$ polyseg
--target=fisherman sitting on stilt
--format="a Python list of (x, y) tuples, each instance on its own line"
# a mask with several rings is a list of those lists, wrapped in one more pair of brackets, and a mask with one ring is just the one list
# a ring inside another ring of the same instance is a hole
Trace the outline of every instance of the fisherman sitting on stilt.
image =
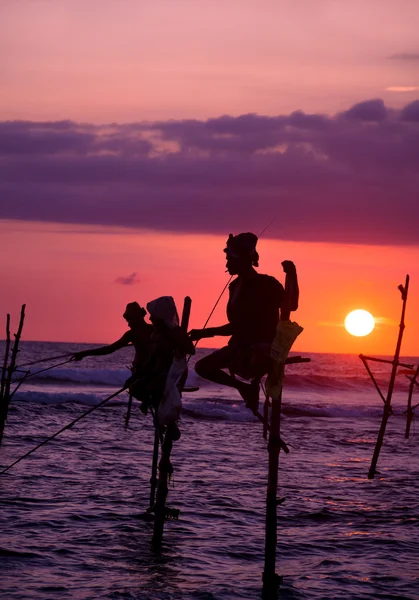
[(153, 330), (153, 326), (145, 321), (144, 317), (148, 312), (136, 302), (132, 302), (127, 304), (123, 317), (128, 323), (129, 329), (120, 339), (113, 343), (96, 349), (83, 351), (74, 354), (73, 360), (80, 361), (84, 358), (90, 356), (99, 356), (111, 354), (120, 349), (132, 344), (135, 349), (135, 355), (133, 363), (133, 370), (143, 364), (147, 357), (149, 352), (149, 343)]
[[(190, 340), (198, 340), (215, 336), (231, 336), (228, 345), (199, 360), (194, 367), (198, 375), (216, 383), (237, 389), (248, 407), (254, 412), (258, 410), (259, 400), (259, 385), (261, 377), (268, 373), (271, 364), (270, 351), (279, 319), (279, 312), (284, 300), (284, 287), (273, 277), (259, 273), (253, 268), (258, 266), (259, 257), (256, 248), (258, 239), (256, 235), (248, 232), (229, 236), (225, 250), (227, 271), (232, 275), (238, 275), (229, 286), (229, 299), (227, 307), (228, 324), (218, 327), (190, 331)], [(297, 282), (295, 266), (291, 261), (284, 261), (283, 266), (285, 272)], [(251, 380), (250, 384), (235, 378), (235, 375)], [(231, 371), (229, 376), (223, 369)]]
[[(150, 339), (150, 349), (147, 359), (132, 373), (130, 391), (134, 398), (142, 401), (141, 410), (146, 414), (147, 410), (151, 407), (158, 411), (160, 425), (166, 426), (170, 425), (173, 429), (173, 441), (179, 438), (180, 434), (176, 424), (180, 411), (180, 395), (187, 373), (186, 361), (181, 365), (175, 363), (176, 355), (182, 356), (195, 354), (194, 344), (180, 326), (178, 314), (173, 298), (169, 296), (164, 296), (148, 303), (147, 307), (153, 327)], [(176, 390), (168, 389), (169, 380), (172, 376)], [(168, 414), (163, 416), (159, 413), (164, 409)], [(168, 399), (169, 395), (173, 403)], [(175, 373), (175, 366), (178, 370)], [(158, 406), (163, 402), (162, 407)]]

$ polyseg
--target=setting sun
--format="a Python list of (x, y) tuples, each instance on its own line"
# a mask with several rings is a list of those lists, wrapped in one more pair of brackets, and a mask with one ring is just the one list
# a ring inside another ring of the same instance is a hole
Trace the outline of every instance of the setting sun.
[(345, 327), (348, 332), (352, 335), (361, 337), (369, 334), (374, 330), (375, 324), (374, 317), (367, 311), (360, 309), (359, 310), (355, 310), (348, 314), (345, 320)]

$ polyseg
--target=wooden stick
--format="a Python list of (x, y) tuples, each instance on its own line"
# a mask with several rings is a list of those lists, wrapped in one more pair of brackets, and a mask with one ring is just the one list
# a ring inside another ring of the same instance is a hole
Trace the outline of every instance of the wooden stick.
[(411, 380), (409, 376), (408, 377), (411, 381), (413, 380), (414, 385), (418, 387), (419, 387), (419, 382), (415, 379), (412, 378)]
[(277, 396), (272, 398), (271, 428), (268, 445), (269, 459), (268, 481), (266, 503), (265, 542), (265, 556), (263, 578), (263, 598), (277, 598), (278, 591), (282, 578), (276, 574), (277, 523), (277, 497), (279, 456), (281, 445), (280, 430), (282, 395), (282, 388)]
[(7, 369), (9, 353), (10, 345), (10, 314), (7, 314), (6, 325), (6, 342), (4, 358), (1, 379), (0, 401), (2, 401), (4, 396), (4, 390), (5, 386)]
[(387, 395), (384, 405), (384, 410), (381, 424), (373, 456), (368, 475), (368, 479), (373, 479), (376, 472), (376, 468), (381, 448), (383, 444), (385, 432), (388, 420), (392, 413), (391, 404), (392, 395), (393, 391), (399, 363), (399, 358), (404, 329), (405, 327), (405, 314), (409, 283), (409, 275), (406, 275), (406, 278), (404, 288), (402, 285), (398, 286), (402, 296), (402, 310), (399, 328), (399, 332), (392, 367), (392, 368)]
[[(282, 441), (280, 435), (282, 393), (284, 370), (288, 352), (282, 352), (280, 361), (276, 360), (274, 371), (268, 375), (273, 378), (276, 385), (270, 386), (269, 390), (277, 390), (274, 392), (270, 392), (272, 400), (271, 425), (268, 445), (269, 459), (268, 480), (266, 502), (265, 547), (265, 553), (262, 597), (267, 600), (276, 599), (282, 579), (276, 572), (277, 532), (277, 499), (279, 456)], [(286, 274), (285, 293), (280, 320), (284, 322), (289, 321), (290, 313), (298, 308), (298, 298), (299, 294), (297, 274), (293, 265), (291, 269), (287, 268), (288, 262), (282, 263)]]
[(383, 401), (384, 402), (385, 402), (385, 398), (379, 387), (373, 374), (367, 363), (367, 358), (369, 361), (369, 358), (362, 355), (362, 354), (358, 356), (360, 357), (362, 361), (378, 393)]
[(16, 367), (16, 361), (19, 350), (19, 344), (22, 332), (24, 322), (26, 305), (22, 304), (18, 330), (14, 337), (15, 337), (9, 366), (3, 391), (0, 424), (0, 446), (3, 438), (5, 424), (7, 420), (8, 412), (10, 401), (10, 390), (13, 374)]
[(131, 413), (132, 403), (132, 395), (130, 392), (128, 402), (127, 411), (125, 419), (125, 429), (129, 428), (128, 427)]
[(419, 375), (419, 366), (418, 366), (412, 378), (409, 377), (410, 381), (408, 397), (408, 403), (406, 413), (406, 422), (405, 439), (409, 439), (411, 423), (412, 423), (414, 416), (414, 407), (412, 407), (412, 399), (414, 387), (417, 382), (417, 378)]
[[(170, 457), (173, 444), (173, 424), (168, 424), (161, 449), (161, 456), (158, 468), (159, 472), (154, 513), (155, 513), (154, 528), (152, 544), (156, 550), (160, 549), (162, 541), (164, 524), (166, 513), (166, 501), (168, 493), (168, 481), (171, 474), (171, 466)], [(181, 326), (184, 332), (187, 333), (191, 306), (191, 298), (185, 296), (183, 309), (182, 313)]]
[(160, 434), (160, 430), (157, 419), (157, 415), (153, 415), (154, 427), (154, 444), (153, 451), (152, 468), (152, 472), (150, 480), (150, 494), (149, 509), (150, 511), (154, 508), (156, 495), (156, 490), (158, 481), (157, 476), (158, 462), (159, 448)]
[[(359, 354), (359, 358), (376, 362), (377, 362), (395, 365), (395, 360), (381, 359), (363, 355), (364, 354)], [(401, 366), (405, 368), (413, 370), (415, 365), (399, 362), (397, 359), (396, 364), (397, 366)]]
[(30, 378), (30, 371), (27, 371), (25, 375), (22, 379), (20, 379), (17, 385), (13, 391), (10, 395), (10, 400), (11, 400), (20, 387), (29, 376)]
[(270, 405), (269, 396), (267, 395), (265, 390), (264, 389), (265, 398), (263, 416), (264, 420), (263, 435), (264, 439), (267, 439), (268, 428), (269, 422), (268, 424), (269, 414), (269, 409)]

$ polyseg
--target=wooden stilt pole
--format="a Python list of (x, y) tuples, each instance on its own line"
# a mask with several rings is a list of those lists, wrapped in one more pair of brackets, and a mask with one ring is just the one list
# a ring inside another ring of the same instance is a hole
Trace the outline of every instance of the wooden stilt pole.
[(410, 381), (408, 396), (408, 403), (406, 413), (406, 422), (405, 439), (409, 439), (410, 433), (411, 424), (413, 420), (414, 416), (414, 407), (412, 407), (412, 403), (413, 391), (415, 386), (417, 382), (417, 378), (419, 375), (419, 366), (418, 366), (413, 376), (414, 377), (409, 377)]
[(270, 405), (269, 396), (268, 396), (265, 391), (265, 398), (263, 416), (264, 420), (263, 427), (263, 435), (264, 439), (267, 439), (267, 437), (269, 422), (268, 424), (269, 418), (269, 409)]
[(6, 384), (7, 368), (9, 355), (10, 345), (10, 314), (7, 314), (6, 325), (6, 336), (5, 351), (2, 371), (1, 378), (0, 401), (2, 401), (4, 396), (5, 382)]
[(170, 458), (173, 442), (169, 428), (169, 425), (163, 440), (161, 452), (161, 458), (158, 466), (159, 474), (157, 488), (156, 501), (154, 507), (154, 511), (155, 517), (152, 544), (155, 549), (159, 549), (162, 543), (164, 523), (166, 515), (166, 501), (168, 493), (168, 483), (172, 470)]
[(268, 600), (277, 598), (279, 587), (283, 578), (276, 574), (277, 521), (277, 499), (279, 456), (281, 446), (280, 429), (281, 414), (282, 390), (280, 390), (278, 394), (272, 398), (271, 428), (268, 442), (269, 462), (268, 479), (266, 503), (265, 547), (265, 557), (263, 577), (263, 598)]
[[(280, 502), (277, 500), (278, 482), (279, 454), (283, 443), (280, 436), (282, 393), (284, 371), (289, 351), (297, 336), (301, 333), (302, 329), (298, 324), (290, 322), (290, 312), (298, 309), (298, 285), (297, 276), (294, 265), (287, 261), (282, 264), (286, 273), (284, 304), (281, 310), (281, 316), (276, 335), (271, 348), (271, 356), (274, 362), (266, 383), (266, 392), (271, 398), (272, 405), (271, 414), (271, 424), (268, 445), (269, 459), (268, 478), (266, 502), (265, 553), (262, 596), (264, 600), (276, 600), (282, 579), (276, 572), (277, 532), (277, 507)], [(299, 358), (294, 362), (301, 362)]]
[[(175, 424), (170, 423), (167, 427), (162, 444), (160, 461), (158, 467), (159, 472), (154, 514), (155, 512), (154, 528), (152, 544), (156, 550), (160, 549), (162, 543), (164, 523), (167, 511), (166, 506), (166, 501), (168, 493), (168, 482), (173, 470), (170, 460), (171, 452), (173, 446), (174, 436), (174, 430)], [(191, 307), (191, 299), (187, 296), (185, 299), (182, 313), (181, 326), (185, 333), (187, 333)], [(155, 418), (158, 418), (158, 410)]]
[(1, 389), (0, 423), (0, 445), (1, 445), (3, 438), (5, 424), (7, 419), (10, 400), (10, 390), (13, 374), (16, 368), (16, 361), (19, 350), (19, 345), (24, 323), (26, 305), (24, 304), (21, 308), (20, 320), (17, 333), (14, 335), (15, 339), (12, 350), (9, 364), (7, 367), (7, 360), (10, 344), (10, 315), (8, 315), (7, 322), (7, 330), (6, 351), (4, 368), (2, 372)]
[(160, 433), (156, 415), (153, 415), (154, 427), (154, 444), (153, 451), (152, 468), (152, 472), (150, 480), (150, 492), (149, 511), (153, 510), (155, 503), (156, 489), (158, 480), (157, 477), (158, 459), (159, 451)]
[(131, 415), (132, 403), (132, 395), (130, 392), (128, 402), (127, 411), (125, 419), (125, 429), (127, 429), (129, 425), (130, 415)]
[(392, 413), (391, 402), (397, 371), (399, 364), (399, 359), (405, 323), (404, 321), (409, 284), (409, 275), (406, 275), (406, 278), (404, 288), (402, 285), (398, 286), (402, 297), (402, 309), (401, 318), (399, 326), (399, 332), (394, 357), (392, 363), (392, 369), (387, 394), (384, 405), (384, 410), (381, 424), (377, 439), (373, 456), (368, 475), (368, 479), (373, 479), (376, 473), (377, 464), (381, 448), (383, 444), (386, 428), (388, 420)]

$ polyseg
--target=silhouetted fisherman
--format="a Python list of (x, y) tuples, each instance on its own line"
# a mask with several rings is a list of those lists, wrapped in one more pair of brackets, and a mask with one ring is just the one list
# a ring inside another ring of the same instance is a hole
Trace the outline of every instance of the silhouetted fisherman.
[[(229, 236), (225, 250), (227, 271), (232, 275), (238, 275), (229, 285), (229, 300), (227, 306), (228, 325), (191, 331), (189, 336), (194, 340), (216, 336), (231, 336), (228, 345), (214, 352), (196, 363), (195, 368), (198, 375), (216, 383), (236, 388), (252, 412), (258, 408), (259, 396), (259, 382), (261, 377), (268, 372), (271, 363), (270, 350), (279, 319), (279, 312), (284, 300), (284, 289), (280, 282), (268, 275), (258, 273), (254, 268), (258, 266), (259, 256), (256, 250), (257, 238), (255, 234), (248, 232)], [(296, 275), (295, 266), (291, 261), (285, 261), (283, 264), (285, 272)], [(233, 374), (252, 380), (250, 384), (236, 379)], [(229, 369), (231, 376), (222, 370)]]
[(73, 360), (80, 361), (84, 358), (90, 356), (101, 356), (111, 354), (120, 349), (128, 346), (133, 345), (135, 349), (135, 355), (132, 366), (133, 370), (141, 366), (148, 357), (149, 353), (150, 338), (153, 331), (153, 326), (145, 321), (144, 317), (148, 312), (136, 302), (132, 302), (127, 304), (123, 317), (127, 322), (130, 329), (118, 340), (111, 344), (96, 349), (83, 351), (79, 352), (74, 355)]
[(162, 296), (148, 303), (147, 307), (153, 327), (153, 331), (150, 338), (150, 348), (148, 356), (144, 362), (134, 373), (131, 379), (135, 380), (130, 389), (131, 394), (136, 398), (142, 401), (141, 410), (146, 414), (150, 406), (156, 409), (159, 425), (170, 427), (170, 435), (173, 442), (180, 438), (180, 433), (176, 423), (180, 415), (181, 403), (181, 392), (187, 376), (187, 364), (185, 360), (180, 364), (175, 363), (175, 358), (189, 354), (195, 354), (195, 348), (187, 333), (180, 327), (178, 314), (174, 300), (171, 296)]

